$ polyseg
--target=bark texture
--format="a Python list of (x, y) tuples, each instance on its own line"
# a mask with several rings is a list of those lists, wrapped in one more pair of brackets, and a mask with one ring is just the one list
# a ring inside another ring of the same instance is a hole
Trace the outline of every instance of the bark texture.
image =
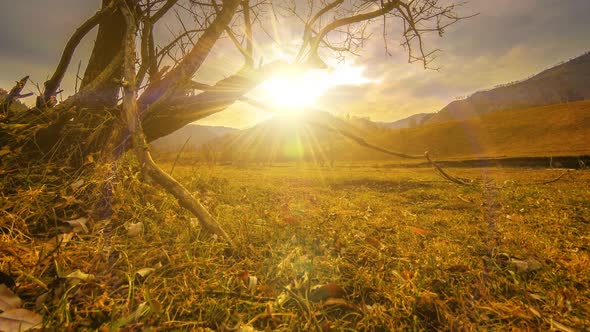
[[(116, 10), (105, 15), (102, 19), (91, 55), (80, 86), (81, 90), (90, 85), (116, 57), (123, 47), (126, 25), (125, 20), (120, 10)], [(87, 100), (88, 104), (98, 106), (105, 106), (107, 107), (115, 105), (119, 96), (119, 89), (120, 83), (115, 80), (108, 80), (101, 83), (100, 86), (94, 88), (92, 94)], [(113, 77), (122, 77), (123, 71), (122, 64), (118, 64), (114, 70)], [(110, 4), (111, 0), (102, 0), (102, 8), (104, 9)]]

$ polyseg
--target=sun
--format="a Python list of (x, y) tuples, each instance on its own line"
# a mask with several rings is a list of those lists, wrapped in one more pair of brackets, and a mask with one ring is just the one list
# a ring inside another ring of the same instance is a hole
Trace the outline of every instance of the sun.
[(261, 86), (262, 94), (261, 98), (280, 112), (291, 113), (303, 111), (311, 106), (315, 106), (317, 99), (323, 95), (326, 91), (339, 85), (359, 85), (371, 82), (371, 80), (363, 76), (364, 67), (355, 67), (351, 65), (342, 65), (328, 70), (322, 69), (318, 69), (303, 71), (285, 71), (278, 73), (267, 80)]
[(309, 73), (291, 73), (283, 73), (274, 76), (263, 83), (263, 88), (271, 104), (280, 111), (295, 111), (302, 110), (313, 104), (316, 99), (324, 93), (322, 87), (317, 85), (311, 78)]

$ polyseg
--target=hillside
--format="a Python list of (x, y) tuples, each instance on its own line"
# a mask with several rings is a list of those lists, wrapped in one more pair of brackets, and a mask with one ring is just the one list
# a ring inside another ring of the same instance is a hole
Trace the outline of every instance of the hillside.
[[(553, 105), (500, 111), (485, 114), (481, 117), (438, 123), (411, 128), (393, 130), (376, 127), (363, 127), (353, 126), (328, 114), (315, 113), (313, 120), (305, 119), (316, 123), (322, 123), (347, 130), (365, 138), (371, 142), (387, 148), (409, 154), (421, 154), (429, 150), (438, 159), (503, 158), (510, 157), (547, 156), (574, 156), (590, 154), (590, 100)], [(214, 141), (215, 148), (222, 161), (276, 161), (299, 160), (324, 162), (337, 161), (388, 160), (390, 156), (362, 147), (341, 135), (289, 118), (276, 117), (255, 127)]]
[(440, 157), (449, 158), (498, 157), (537, 156), (560, 156), (590, 154), (590, 101), (576, 102), (500, 111), (485, 114), (480, 117), (454, 121), (450, 121), (427, 125), (416, 128), (404, 129), (391, 132), (376, 138), (377, 142), (407, 153), (420, 153), (428, 150)]
[(590, 52), (571, 60), (546, 70), (526, 80), (513, 84), (506, 85), (486, 91), (477, 92), (466, 99), (453, 101), (437, 113), (433, 114), (421, 123), (426, 124), (431, 124), (446, 121), (464, 119), (482, 115), (489, 112), (501, 110), (553, 104), (590, 99), (590, 56)]
[(389, 130), (380, 128), (373, 123), (362, 119), (352, 119), (348, 122), (321, 111), (311, 111), (297, 116), (287, 115), (275, 117), (259, 124), (254, 127), (213, 140), (205, 149), (213, 149), (221, 161), (232, 162), (252, 161), (263, 162), (290, 161), (300, 160), (324, 162), (343, 158), (341, 150), (354, 145), (340, 134), (322, 129), (321, 126), (327, 125), (334, 128), (338, 128), (365, 137), (375, 132), (374, 130), (386, 132)]
[(238, 129), (218, 126), (204, 126), (190, 123), (179, 130), (171, 134), (151, 142), (151, 146), (156, 150), (160, 152), (177, 152), (188, 139), (187, 148), (198, 148), (212, 139), (224, 136), (228, 134), (238, 132)]
[(424, 120), (432, 115), (432, 113), (419, 113), (410, 116), (406, 118), (392, 122), (379, 122), (378, 125), (384, 128), (395, 129), (407, 128), (411, 128), (421, 124)]

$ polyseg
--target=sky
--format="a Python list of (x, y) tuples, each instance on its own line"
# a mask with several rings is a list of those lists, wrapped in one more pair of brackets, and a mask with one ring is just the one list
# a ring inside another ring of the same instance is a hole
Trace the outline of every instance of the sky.
[[(377, 34), (367, 43), (358, 56), (351, 56), (346, 60), (362, 77), (361, 84), (341, 85), (327, 89), (315, 100), (316, 107), (335, 113), (369, 117), (375, 121), (395, 121), (416, 113), (436, 112), (455, 99), (496, 85), (526, 78), (532, 75), (590, 50), (590, 0), (470, 0), (458, 10), (462, 15), (479, 14), (461, 21), (447, 29), (442, 37), (431, 35), (426, 40), (429, 48), (442, 50), (433, 64), (439, 70), (424, 70), (421, 64), (408, 64), (406, 52), (399, 46), (399, 39), (392, 35), (389, 44), (389, 56), (384, 50), (381, 36)], [(20, 0), (16, 1), (0, 1), (0, 79), (0, 88), (10, 90), (15, 80), (30, 74), (32, 82), (41, 85), (53, 72), (66, 42), (77, 26), (99, 8), (100, 0)], [(223, 125), (241, 128), (253, 125), (271, 116), (238, 102), (226, 111), (200, 121), (208, 125)], [(211, 82), (228, 74), (221, 69), (239, 68), (240, 59), (220, 46), (214, 49), (206, 68), (198, 74)], [(65, 97), (74, 91), (76, 70), (80, 62), (82, 74), (95, 34), (87, 36), (75, 55), (63, 85)], [(298, 33), (289, 29), (289, 24), (283, 24), (283, 38), (293, 38), (293, 42), (297, 42)], [(156, 34), (165, 36), (169, 30), (161, 25)], [(27, 91), (38, 92), (32, 83)], [(34, 103), (34, 96), (24, 101), (28, 104)], [(254, 97), (261, 96), (260, 91), (253, 91)]]

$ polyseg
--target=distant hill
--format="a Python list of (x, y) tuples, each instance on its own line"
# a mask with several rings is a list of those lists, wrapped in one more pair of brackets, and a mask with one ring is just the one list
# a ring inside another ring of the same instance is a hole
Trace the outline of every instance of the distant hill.
[(456, 120), (479, 116), (486, 113), (499, 110), (510, 109), (577, 101), (590, 99), (590, 51), (588, 53), (546, 70), (530, 78), (520, 82), (505, 85), (486, 91), (477, 92), (465, 99), (453, 101), (437, 113), (425, 118), (422, 124), (429, 124), (452, 120)]
[[(429, 150), (438, 159), (504, 158), (511, 157), (555, 156), (569, 156), (590, 155), (590, 100), (544, 106), (498, 111), (485, 114), (480, 117), (425, 125), (413, 128), (393, 129), (384, 129), (369, 123), (362, 127), (350, 123), (326, 113), (316, 113), (306, 120), (320, 124), (329, 124), (333, 127), (344, 129), (365, 138), (370, 142), (402, 153), (420, 155)], [(287, 117), (276, 117), (252, 128), (212, 141), (211, 145), (218, 156), (217, 160), (235, 162), (246, 161), (255, 162), (300, 160), (325, 162), (342, 161), (391, 160), (391, 156), (362, 147), (339, 134)]]
[(421, 124), (425, 118), (432, 116), (433, 113), (419, 113), (410, 116), (406, 118), (392, 122), (377, 122), (378, 125), (384, 128), (394, 129), (409, 128), (414, 127)]
[(482, 157), (502, 158), (507, 157), (540, 156), (567, 156), (590, 155), (590, 101), (575, 102), (499, 111), (488, 113), (479, 117), (424, 125), (419, 127), (391, 131), (374, 138), (375, 142), (405, 153), (416, 154), (431, 150), (437, 157), (460, 159)]
[(191, 123), (173, 133), (158, 139), (150, 143), (154, 149), (160, 152), (175, 152), (179, 150), (188, 138), (187, 148), (195, 149), (200, 147), (211, 140), (217, 138), (233, 133), (239, 132), (238, 129), (219, 126), (204, 126)]
[(287, 115), (281, 116), (276, 116), (253, 127), (212, 141), (204, 150), (213, 149), (217, 155), (217, 160), (238, 162), (245, 161), (268, 162), (305, 160), (306, 161), (327, 161), (334, 160), (336, 156), (334, 153), (350, 146), (351, 142), (341, 135), (335, 132), (322, 129), (322, 125), (342, 129), (363, 136), (368, 136), (376, 130), (389, 131), (378, 127), (375, 123), (362, 119), (351, 119), (347, 122), (328, 113), (319, 111), (310, 111), (298, 116)]

